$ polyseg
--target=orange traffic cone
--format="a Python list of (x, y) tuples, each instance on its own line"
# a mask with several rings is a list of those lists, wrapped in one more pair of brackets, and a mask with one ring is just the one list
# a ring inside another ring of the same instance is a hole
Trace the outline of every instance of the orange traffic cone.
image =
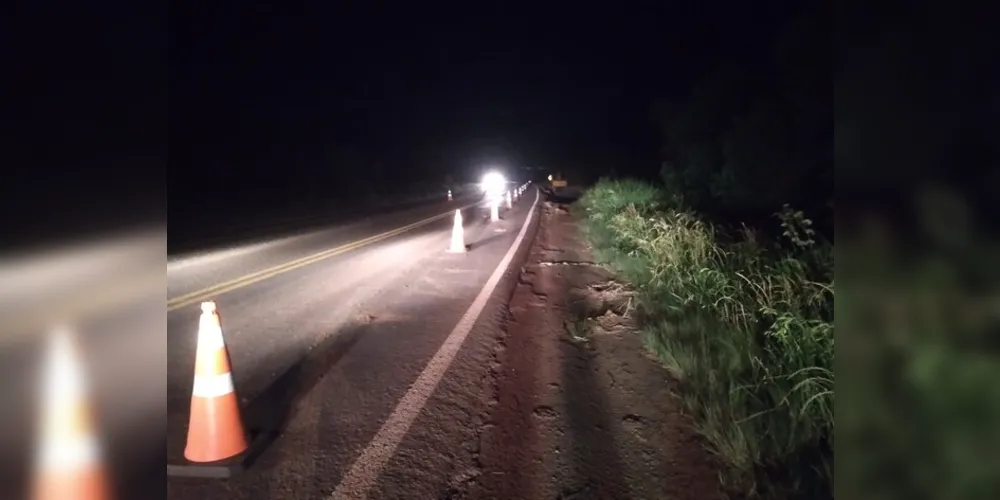
[(92, 418), (86, 394), (86, 385), (76, 345), (67, 328), (58, 328), (52, 334), (44, 368), (45, 374), (40, 440), (34, 473), (33, 500), (103, 500), (111, 498), (111, 492)]
[(198, 344), (187, 441), (184, 457), (192, 462), (213, 462), (233, 457), (247, 450), (248, 442), (242, 419), (237, 396), (235, 392), (228, 352), (224, 340), (215, 302), (203, 302), (198, 334)]
[(466, 251), (464, 240), (464, 235), (461, 211), (456, 209), (451, 242), (449, 252), (457, 253), (461, 253)]

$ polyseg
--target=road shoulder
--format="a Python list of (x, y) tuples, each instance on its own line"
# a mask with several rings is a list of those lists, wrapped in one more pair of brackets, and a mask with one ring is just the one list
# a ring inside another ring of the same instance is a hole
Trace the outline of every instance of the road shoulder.
[(680, 407), (667, 371), (645, 350), (632, 322), (629, 291), (602, 267), (594, 265), (567, 206), (546, 202), (541, 208), (539, 229), (510, 301), (508, 323), (495, 352), (497, 362), (491, 372), (485, 407), (474, 441), (468, 444), (476, 468), (462, 485), (453, 484), (447, 498), (632, 498), (709, 499), (719, 497), (714, 467)]

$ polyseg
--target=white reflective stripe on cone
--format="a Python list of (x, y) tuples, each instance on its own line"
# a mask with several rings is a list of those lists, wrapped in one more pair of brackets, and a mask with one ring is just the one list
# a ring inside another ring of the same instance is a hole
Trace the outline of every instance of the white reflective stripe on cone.
[(211, 398), (220, 397), (234, 392), (234, 386), (231, 373), (228, 372), (224, 374), (209, 376), (195, 375), (193, 390), (192, 392), (194, 397)]
[(202, 323), (199, 329), (198, 342), (198, 349), (204, 352), (208, 352), (224, 348), (225, 345), (221, 328), (216, 326), (211, 325), (211, 319), (205, 319)]
[(100, 456), (100, 449), (99, 444), (93, 436), (80, 436), (67, 442), (65, 441), (45, 443), (38, 458), (40, 469), (76, 470), (89, 465), (98, 463)]

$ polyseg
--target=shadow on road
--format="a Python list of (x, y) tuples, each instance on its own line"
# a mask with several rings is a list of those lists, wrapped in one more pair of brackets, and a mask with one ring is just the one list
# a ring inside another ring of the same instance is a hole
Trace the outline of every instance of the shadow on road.
[(571, 454), (577, 478), (586, 478), (584, 483), (561, 492), (563, 498), (607, 498), (626, 499), (631, 498), (613, 431), (615, 427), (608, 412), (610, 405), (606, 394), (596, 379), (597, 370), (594, 365), (591, 351), (584, 345), (563, 342), (563, 379), (569, 438), (572, 447)]
[(508, 235), (505, 233), (495, 233), (490, 235), (469, 243), (467, 249), (472, 250), (483, 247), (491, 243), (491, 242), (505, 238)]
[(338, 363), (363, 335), (368, 326), (367, 324), (349, 326), (340, 332), (334, 333), (318, 345), (314, 347), (306, 357), (287, 370), (245, 408), (245, 417), (247, 425), (251, 432), (280, 433), (294, 414), (298, 401), (310, 391), (328, 371)]
[[(577, 483), (563, 487), (560, 498), (605, 498), (626, 499), (632, 496), (616, 436), (619, 426), (616, 417), (611, 414), (612, 405), (605, 385), (598, 378), (604, 375), (595, 359), (596, 351), (586, 342), (564, 341), (559, 343), (561, 352), (564, 402), (566, 408), (567, 440), (570, 444), (570, 459)], [(555, 272), (564, 275), (553, 280), (559, 286), (566, 319), (583, 326), (593, 312), (582, 285), (596, 280), (589, 271), (567, 270)], [(546, 201), (558, 204), (554, 211), (566, 210), (565, 205), (579, 200), (582, 190), (567, 190), (563, 193), (546, 193)], [(589, 336), (589, 332), (566, 332), (561, 335), (580, 335)], [(560, 234), (557, 223), (551, 228), (554, 234)], [(565, 241), (555, 246), (567, 246)]]

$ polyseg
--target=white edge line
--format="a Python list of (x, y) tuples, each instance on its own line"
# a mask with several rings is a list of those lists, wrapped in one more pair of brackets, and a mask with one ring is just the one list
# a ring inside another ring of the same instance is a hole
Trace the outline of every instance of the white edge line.
[(398, 404), (372, 440), (355, 461), (330, 498), (335, 499), (364, 499), (377, 480), (383, 467), (394, 454), (395, 450), (434, 391), (495, 290), (520, 246), (529, 226), (540, 196), (536, 190), (536, 196), (522, 228), (512, 245), (469, 308)]

